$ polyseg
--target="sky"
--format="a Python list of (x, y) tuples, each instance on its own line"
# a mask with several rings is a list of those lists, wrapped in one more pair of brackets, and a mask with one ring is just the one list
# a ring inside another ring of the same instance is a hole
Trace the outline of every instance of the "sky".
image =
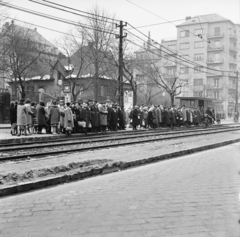
[[(175, 25), (182, 23), (187, 16), (192, 16), (216, 13), (230, 20), (235, 23), (240, 24), (240, 0), (51, 0), (49, 1), (84, 11), (90, 11), (96, 5), (105, 11), (116, 19), (128, 22), (135, 27), (143, 26), (160, 23), (165, 23), (163, 24), (149, 27), (137, 28), (147, 36), (149, 31), (152, 39), (160, 43), (162, 39), (166, 39), (175, 38), (177, 31)], [(64, 32), (68, 32), (72, 26), (59, 22), (11, 9), (7, 11), (8, 16), (26, 22)], [(14, 5), (40, 12), (54, 16), (63, 18), (74, 21), (84, 21), (84, 19), (72, 14), (64, 13), (61, 11), (37, 4), (28, 0), (2, 0), (2, 2), (8, 2)], [(47, 39), (52, 42), (55, 42), (65, 35), (36, 27), (39, 32)], [(174, 23), (166, 23), (166, 21), (174, 21), (176, 20), (182, 20)], [(137, 34), (136, 30), (131, 30), (132, 33)], [(43, 0), (35, 0), (41, 2)]]

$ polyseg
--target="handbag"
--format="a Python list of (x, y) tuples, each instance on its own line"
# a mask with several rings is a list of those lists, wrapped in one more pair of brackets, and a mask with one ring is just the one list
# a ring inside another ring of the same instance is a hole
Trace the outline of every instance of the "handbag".
[(88, 127), (88, 128), (92, 128), (91, 122), (89, 122)]
[(84, 121), (78, 121), (79, 128), (80, 127), (81, 127), (85, 128), (86, 126), (86, 122)]

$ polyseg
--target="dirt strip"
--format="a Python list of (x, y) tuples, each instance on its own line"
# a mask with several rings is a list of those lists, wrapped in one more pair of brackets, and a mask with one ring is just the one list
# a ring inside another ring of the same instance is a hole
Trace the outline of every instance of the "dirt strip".
[[(236, 142), (240, 142), (240, 131), (228, 132), (230, 133), (208, 135), (204, 136), (197, 136), (194, 138), (188, 138), (173, 140), (147, 143), (139, 145), (134, 145), (86, 152), (70, 154), (62, 154), (64, 155), (25, 161), (4, 163), (0, 164), (0, 173), (1, 177), (8, 176), (11, 174), (15, 174), (15, 178), (7, 182), (3, 182), (0, 186), (0, 194), (1, 196), (43, 187), (55, 184), (62, 183), (97, 175), (116, 171), (135, 166), (158, 161), (213, 148), (229, 144)], [(23, 180), (16, 179), (16, 175), (21, 175), (27, 172), (36, 172), (43, 171), (44, 169), (48, 170), (46, 175), (41, 173), (41, 177), (37, 176), (30, 176)], [(64, 172), (61, 171), (57, 172), (49, 172), (49, 169), (56, 170), (60, 166), (72, 167)], [(82, 162), (90, 162), (89, 165), (82, 166), (74, 165)], [(100, 160), (98, 165), (95, 160)], [(94, 161), (94, 164), (93, 164), (89, 161)]]

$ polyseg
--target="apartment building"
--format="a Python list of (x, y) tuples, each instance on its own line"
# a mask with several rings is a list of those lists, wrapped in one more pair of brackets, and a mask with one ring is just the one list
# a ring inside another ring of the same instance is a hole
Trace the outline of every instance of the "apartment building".
[(227, 112), (234, 112), (236, 92), (237, 71), (239, 68), (240, 57), (238, 47), (239, 49), (240, 35), (240, 26), (225, 18), (217, 14), (209, 14), (195, 17), (187, 17), (184, 23), (177, 25), (177, 39), (173, 40), (162, 40), (163, 51), (162, 52), (162, 65), (166, 74), (165, 78), (168, 80), (174, 76), (178, 76), (183, 85), (180, 96), (196, 96), (213, 98), (217, 109)]

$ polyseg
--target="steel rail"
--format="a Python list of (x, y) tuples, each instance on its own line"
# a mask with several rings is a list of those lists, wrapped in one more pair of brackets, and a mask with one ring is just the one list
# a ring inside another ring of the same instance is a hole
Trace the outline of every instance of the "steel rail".
[(205, 130), (205, 132), (200, 133), (192, 132), (192, 134), (186, 134), (182, 135), (165, 137), (148, 139), (149, 140), (131, 141), (114, 144), (100, 145), (92, 147), (88, 147), (76, 148), (69, 150), (64, 150), (50, 151), (38, 153), (33, 153), (17, 155), (2, 157), (1, 156), (0, 161), (11, 161), (21, 159), (28, 159), (32, 157), (42, 157), (64, 153), (68, 153), (77, 152), (75, 151), (81, 152), (91, 150), (95, 150), (99, 149), (110, 148), (119, 146), (123, 146), (135, 144), (146, 143), (157, 141), (166, 140), (170, 140), (189, 137), (206, 135), (210, 134), (214, 134), (239, 130), (240, 130), (240, 128), (230, 128), (228, 129), (220, 129), (216, 131), (213, 131)]
[[(106, 134), (90, 134), (86, 135), (80, 134), (73, 134), (73, 136), (71, 137), (67, 137), (65, 136), (61, 138), (52, 139), (56, 137), (50, 137), (50, 139), (38, 141), (34, 141), (21, 143), (22, 142), (16, 143), (4, 143), (0, 144), (0, 151), (1, 151), (3, 147), (12, 147), (19, 146), (17, 147), (23, 146), (37, 144), (46, 144), (51, 143), (66, 142), (68, 145), (68, 142), (76, 140), (79, 142), (80, 141), (89, 141), (93, 140), (97, 138), (104, 139), (102, 138), (107, 138), (125, 136), (125, 137), (131, 134), (136, 136), (142, 134), (148, 135), (153, 134), (177, 133), (187, 132), (191, 131), (200, 130), (207, 130), (199, 126), (200, 127), (184, 128), (184, 130), (181, 128), (176, 128), (173, 130), (170, 128), (164, 128), (164, 130), (157, 129), (145, 130), (130, 131), (118, 132), (110, 132)], [(217, 127), (211, 127), (207, 129), (210, 130), (208, 129), (215, 130), (221, 128), (225, 129), (228, 126), (221, 125)], [(239, 127), (235, 125), (234, 127)]]

